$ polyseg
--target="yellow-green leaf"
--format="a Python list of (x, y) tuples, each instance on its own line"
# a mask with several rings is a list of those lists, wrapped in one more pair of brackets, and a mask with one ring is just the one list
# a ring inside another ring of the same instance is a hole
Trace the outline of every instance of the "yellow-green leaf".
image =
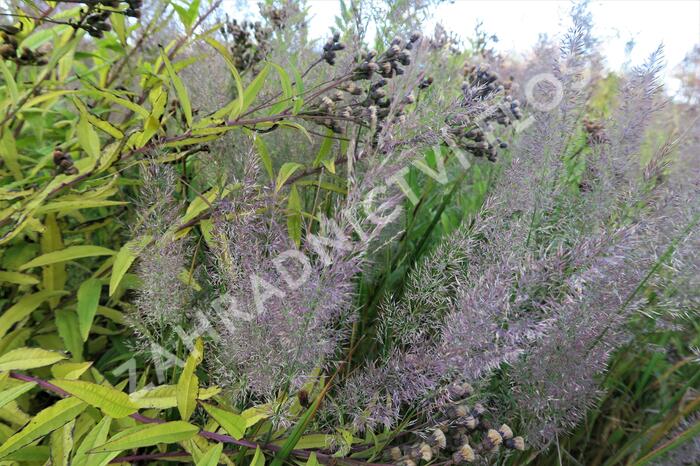
[(240, 415), (222, 409), (210, 404), (202, 403), (202, 405), (209, 415), (232, 437), (237, 440), (242, 438), (244, 436), (246, 428), (246, 420)]
[(130, 429), (124, 432), (119, 438), (111, 440), (99, 446), (92, 449), (91, 452), (95, 453), (111, 451), (119, 451), (156, 445), (160, 443), (173, 443), (188, 440), (198, 433), (199, 428), (185, 421), (174, 421), (156, 424), (141, 425)]
[[(243, 110), (243, 99), (244, 91), (240, 75), (236, 69), (231, 56), (229, 52), (225, 46), (211, 37), (205, 37), (205, 41), (219, 52), (224, 59), (234, 78), (237, 92), (237, 97), (233, 104), (233, 108), (228, 112), (229, 119), (233, 120), (241, 114)], [(222, 117), (226, 114), (219, 115), (216, 117)]]
[(39, 283), (39, 280), (34, 276), (17, 272), (0, 271), (0, 282), (10, 283), (22, 285), (34, 285)]
[(4, 406), (9, 402), (14, 400), (23, 394), (27, 392), (37, 385), (32, 382), (26, 382), (12, 387), (1, 392), (0, 393), (0, 407)]
[(293, 162), (286, 162), (281, 166), (277, 176), (276, 183), (276, 192), (280, 190), (284, 185), (287, 180), (299, 169), (303, 167), (303, 165), (299, 163)]
[(301, 210), (301, 200), (297, 190), (296, 185), (292, 185), (288, 199), (287, 225), (288, 229), (288, 233), (290, 237), (298, 247), (300, 246), (302, 233)]
[(13, 325), (28, 316), (42, 303), (50, 298), (67, 294), (67, 292), (59, 291), (42, 291), (22, 297), (17, 303), (5, 311), (0, 316), (0, 338), (2, 338)]
[(223, 451), (223, 443), (217, 443), (208, 450), (205, 453), (196, 464), (196, 466), (216, 466), (219, 464), (219, 460)]
[(256, 99), (264, 84), (266, 78), (269, 72), (270, 67), (269, 64), (262, 69), (245, 90), (243, 94), (243, 102), (241, 110), (244, 113), (248, 108)]
[(41, 348), (33, 348), (23, 347), (11, 351), (0, 357), (0, 370), (25, 370), (50, 365), (66, 358), (63, 354), (53, 351), (45, 350)]
[(112, 296), (117, 289), (121, 281), (131, 265), (144, 247), (151, 241), (152, 237), (150, 236), (144, 236), (137, 239), (127, 242), (119, 251), (112, 266), (112, 273), (110, 278), (109, 291), (109, 295)]
[[(163, 385), (152, 388), (142, 389), (129, 395), (133, 402), (141, 409), (151, 408), (156, 409), (165, 409), (172, 408), (177, 406), (177, 401), (176, 397), (177, 389), (177, 385)], [(222, 390), (218, 387), (215, 386), (207, 388), (203, 388), (199, 390), (197, 399), (202, 400), (210, 399)]]
[(165, 64), (166, 68), (174, 87), (187, 122), (189, 128), (192, 124), (192, 112), (190, 100), (185, 87), (180, 77), (176, 73), (172, 65), (165, 52), (161, 49), (161, 55)]
[(256, 447), (256, 451), (252, 460), (251, 461), (250, 466), (264, 466), (265, 464), (265, 457), (260, 448), (261, 447)]
[(11, 131), (5, 130), (0, 141), (0, 156), (11, 173), (17, 182), (23, 178), (22, 172), (18, 160), (18, 156), (15, 139)]
[(78, 140), (83, 150), (95, 160), (99, 159), (100, 151), (100, 146), (99, 137), (88, 120), (87, 113), (82, 113), (76, 128)]
[(78, 323), (81, 337), (83, 342), (87, 341), (95, 314), (96, 314), (99, 302), (102, 284), (100, 280), (92, 278), (83, 282), (80, 286), (77, 293), (77, 307)]
[(203, 356), (203, 344), (201, 338), (198, 338), (192, 351), (186, 361), (182, 372), (178, 380), (176, 393), (177, 407), (182, 419), (186, 421), (190, 418), (196, 407), (197, 394), (199, 387), (199, 382), (198, 378), (194, 373), (196, 368), (202, 360)]
[(62, 262), (88, 257), (116, 255), (116, 252), (110, 249), (98, 246), (88, 245), (82, 246), (72, 246), (59, 251), (44, 254), (30, 261), (19, 267), (19, 270), (25, 270), (34, 267), (42, 266)]
[(92, 364), (92, 362), (70, 362), (64, 361), (53, 365), (51, 368), (51, 372), (54, 378), (60, 379), (73, 380), (78, 379)]
[(317, 457), (315, 452), (311, 452), (311, 453), (307, 461), (305, 466), (319, 466), (319, 461), (318, 463)]
[(51, 466), (69, 466), (69, 459), (73, 446), (73, 432), (75, 425), (75, 419), (73, 419), (61, 427), (51, 432), (50, 439), (50, 446)]
[(103, 417), (100, 421), (94, 428), (90, 430), (76, 450), (71, 466), (95, 466), (100, 465), (106, 456), (111, 456), (111, 453), (89, 454), (88, 452), (96, 446), (104, 443), (109, 433), (112, 419), (109, 417)]
[(258, 151), (259, 156), (268, 174), (271, 181), (274, 179), (274, 174), (273, 170), (271, 157), (264, 141), (259, 135), (253, 135), (254, 141), (255, 146)]
[(21, 430), (5, 441), (0, 448), (0, 459), (44, 436), (68, 423), (86, 409), (87, 405), (81, 401), (75, 398), (66, 398), (43, 410), (36, 414), (28, 424)]
[(105, 415), (116, 419), (125, 417), (135, 412), (139, 409), (131, 400), (127, 394), (105, 385), (98, 385), (90, 382), (78, 380), (63, 380), (59, 379), (50, 381), (55, 385), (92, 406), (96, 407), (102, 410)]

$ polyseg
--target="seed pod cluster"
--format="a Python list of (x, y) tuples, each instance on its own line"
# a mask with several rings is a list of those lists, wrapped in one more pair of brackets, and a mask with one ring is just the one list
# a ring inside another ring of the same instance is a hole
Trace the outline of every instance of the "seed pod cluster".
[[(410, 51), (421, 37), (414, 33), (407, 41), (395, 37), (388, 49), (381, 54), (371, 51), (362, 53), (355, 66), (349, 79), (343, 81), (327, 94), (320, 97), (320, 102), (306, 115), (321, 116), (325, 117), (319, 123), (337, 133), (343, 133), (340, 123), (344, 121), (360, 121), (375, 129), (373, 144), (376, 143), (377, 135), (386, 119), (392, 114), (394, 121), (402, 119), (404, 107), (415, 102), (415, 97), (411, 92), (397, 100), (391, 98), (386, 90), (389, 80), (404, 73), (403, 66), (408, 66), (411, 62)], [(322, 58), (330, 64), (335, 63), (336, 52), (345, 48), (339, 41), (341, 37), (336, 32), (324, 45)], [(361, 81), (371, 81), (368, 85)]]
[(0, 45), (0, 58), (11, 61), (19, 65), (40, 66), (48, 63), (46, 56), (51, 48), (47, 43), (45, 46), (40, 47), (36, 50), (32, 50), (26, 47), (21, 47), (18, 42), (16, 35), (22, 30), (14, 26), (0, 26), (0, 36), (4, 40)]
[(495, 429), (485, 418), (486, 408), (478, 403), (472, 405), (468, 404), (466, 399), (473, 394), (473, 388), (467, 383), (454, 383), (446, 388), (447, 399), (451, 400), (443, 410), (443, 418), (437, 420), (437, 424), (413, 443), (392, 447), (387, 454), (388, 459), (398, 466), (417, 466), (421, 461), (428, 462), (441, 458), (448, 458), (454, 465), (473, 463), (480, 457), (485, 457), (498, 451), (501, 446), (513, 450), (524, 450), (525, 444), (522, 437), (515, 437), (511, 428), (506, 423)]
[(114, 12), (120, 8), (122, 3), (126, 4), (127, 8), (123, 10), (123, 14), (130, 17), (141, 18), (141, 9), (143, 5), (143, 0), (87, 0), (82, 2), (88, 7), (84, 20), (78, 23), (74, 22), (70, 24), (76, 29), (84, 29), (91, 37), (102, 38), (104, 34), (112, 29), (110, 24), (107, 22), (111, 14), (122, 14)]
[(259, 63), (263, 61), (269, 49), (273, 28), (264, 26), (261, 22), (254, 22), (244, 21), (240, 23), (236, 19), (231, 20), (227, 18), (227, 20), (221, 28), (222, 33), (227, 42), (229, 42), (234, 64), (238, 71), (243, 71), (255, 68)]
[(495, 124), (505, 128), (513, 125), (514, 120), (519, 120), (523, 117), (519, 101), (510, 96), (511, 82), (502, 82), (497, 73), (491, 70), (488, 64), (472, 65), (467, 64), (464, 68), (465, 81), (462, 85), (462, 92), (466, 102), (487, 102), (491, 107), (479, 117), (478, 122), (471, 122), (465, 125), (457, 125), (451, 130), (459, 141), (460, 146), (471, 152), (478, 157), (485, 157), (491, 161), (496, 161), (498, 154), (498, 149), (504, 149), (508, 147), (507, 143), (494, 136)]
[(56, 166), (59, 173), (63, 173), (73, 175), (78, 173), (73, 161), (69, 154), (64, 152), (59, 149), (55, 149), (53, 153), (53, 161)]
[(345, 49), (345, 45), (340, 42), (340, 34), (336, 31), (328, 40), (323, 47), (322, 59), (330, 65), (335, 65), (336, 52)]

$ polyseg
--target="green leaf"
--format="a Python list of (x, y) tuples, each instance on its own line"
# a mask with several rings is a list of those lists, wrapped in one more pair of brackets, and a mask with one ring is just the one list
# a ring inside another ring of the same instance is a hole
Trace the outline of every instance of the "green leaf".
[(81, 401), (75, 398), (66, 398), (43, 410), (36, 414), (30, 422), (20, 431), (5, 441), (0, 448), (0, 459), (44, 436), (68, 423), (86, 409), (87, 405)]
[(262, 137), (258, 135), (254, 135), (254, 144), (258, 151), (259, 156), (269, 176), (270, 180), (274, 180), (274, 174), (271, 157)]
[(199, 379), (194, 373), (197, 366), (201, 363), (203, 356), (203, 344), (201, 338), (198, 338), (192, 351), (186, 361), (182, 372), (178, 380), (176, 393), (177, 407), (182, 419), (186, 421), (190, 418), (196, 407), (196, 403), (199, 386)]
[(14, 305), (5, 311), (0, 317), (0, 338), (2, 338), (13, 325), (28, 316), (43, 302), (51, 298), (68, 294), (67, 292), (61, 291), (49, 291), (45, 290), (29, 295), (23, 297)]
[(53, 351), (45, 350), (41, 348), (33, 348), (23, 347), (11, 351), (0, 357), (0, 371), (15, 370), (23, 370), (46, 366), (53, 364), (66, 358), (63, 354)]
[(301, 417), (295, 426), (287, 439), (275, 456), (270, 466), (282, 466), (287, 458), (300, 440), (307, 426), (322, 400), (325, 393), (325, 391), (323, 391)]
[(176, 73), (166, 53), (161, 48), (161, 55), (165, 64), (166, 68), (174, 87), (187, 122), (189, 128), (192, 124), (192, 112), (190, 100), (185, 87), (180, 77)]
[(306, 466), (319, 466), (319, 461), (318, 463), (317, 457), (315, 452), (311, 452), (309, 457), (306, 463)]
[(59, 380), (50, 381), (55, 385), (92, 406), (96, 407), (102, 410), (105, 415), (117, 419), (127, 416), (136, 412), (138, 408), (131, 400), (127, 394), (105, 385), (100, 385), (85, 381), (77, 380)]
[(237, 440), (243, 438), (246, 428), (246, 421), (242, 416), (222, 409), (207, 403), (202, 403), (202, 405), (209, 415), (232, 437)]
[(288, 199), (288, 204), (287, 221), (288, 233), (290, 237), (298, 247), (300, 246), (302, 233), (301, 208), (301, 200), (297, 190), (296, 185), (292, 185)]
[(152, 446), (161, 443), (174, 443), (187, 440), (191, 438), (198, 433), (199, 428), (196, 426), (184, 421), (173, 421), (156, 424), (141, 425), (125, 431), (123, 435), (94, 448), (90, 451), (94, 453), (113, 451), (119, 451), (130, 449)]
[(4, 131), (4, 133), (0, 139), (0, 156), (16, 181), (20, 181), (23, 177), (20, 165), (18, 161), (19, 156), (18, 156), (15, 139), (11, 131)]
[(1, 392), (0, 393), (0, 407), (2, 407), (8, 403), (14, 400), (23, 394), (27, 392), (37, 385), (33, 382), (27, 382), (12, 387)]
[(59, 251), (55, 251), (50, 253), (44, 254), (30, 261), (19, 267), (19, 270), (25, 270), (34, 267), (69, 261), (81, 258), (89, 257), (114, 255), (118, 253), (110, 249), (98, 246), (88, 245), (82, 246), (72, 246)]
[[(228, 117), (232, 120), (238, 117), (243, 112), (243, 97), (244, 93), (241, 76), (236, 69), (231, 56), (229, 52), (225, 46), (211, 37), (205, 37), (204, 40), (210, 45), (217, 50), (224, 59), (234, 78), (237, 92), (237, 99), (233, 102), (237, 102), (233, 106), (234, 108), (229, 112)], [(222, 117), (225, 115), (219, 115), (216, 117)]]
[(73, 419), (60, 428), (53, 431), (50, 436), (50, 446), (51, 466), (69, 466), (69, 458), (74, 444), (73, 433), (75, 425), (75, 419)]
[(18, 102), (19, 98), (18, 89), (14, 78), (12, 74), (4, 60), (0, 60), (0, 72), (1, 72), (6, 86), (12, 102)]
[(32, 275), (24, 274), (18, 272), (0, 271), (0, 282), (11, 283), (21, 285), (34, 285), (39, 283), (38, 279)]
[(86, 113), (81, 113), (81, 116), (78, 122), (76, 129), (78, 140), (81, 146), (86, 153), (95, 160), (99, 159), (100, 151), (100, 142), (97, 134), (88, 120)]
[(223, 451), (223, 443), (217, 443), (210, 448), (200, 459), (196, 464), (196, 466), (216, 466), (219, 464), (219, 460)]
[(77, 310), (79, 329), (83, 342), (87, 341), (94, 318), (98, 308), (102, 284), (100, 280), (92, 278), (83, 282), (80, 286), (77, 293)]
[(124, 276), (138, 255), (151, 240), (152, 236), (144, 236), (137, 239), (127, 242), (119, 251), (112, 266), (112, 273), (110, 278), (109, 291), (109, 296), (112, 296), (116, 291)]
[(269, 64), (262, 69), (245, 90), (243, 94), (243, 103), (241, 108), (241, 112), (245, 112), (255, 100), (262, 89), (266, 78), (269, 73), (270, 68)]
[(72, 380), (78, 379), (92, 364), (92, 362), (70, 362), (64, 361), (53, 365), (51, 368), (51, 372), (54, 378)]
[(256, 447), (256, 451), (252, 460), (251, 461), (250, 466), (264, 466), (265, 464), (265, 457), (260, 448), (261, 447)]
[(82, 361), (83, 345), (83, 341), (80, 335), (78, 317), (76, 313), (68, 309), (61, 309), (55, 312), (55, 322), (57, 329), (59, 335), (63, 341), (66, 349), (71, 353), (73, 359), (77, 362)]
[(292, 107), (294, 103), (293, 99), (294, 97), (292, 85), (289, 75), (283, 67), (271, 62), (268, 64), (275, 68), (280, 78), (280, 82), (283, 92), (284, 99), (270, 109), (270, 114), (276, 114), (284, 110), (284, 109)]
[(276, 183), (276, 192), (278, 192), (284, 185), (287, 180), (299, 169), (303, 167), (303, 165), (299, 163), (293, 162), (287, 162), (283, 164), (278, 173)]
[(110, 456), (112, 453), (90, 454), (87, 453), (96, 446), (104, 443), (109, 433), (112, 419), (109, 417), (103, 417), (100, 421), (94, 428), (90, 430), (76, 450), (71, 466), (96, 466), (100, 464), (104, 457)]
[[(177, 390), (177, 385), (163, 385), (140, 390), (129, 395), (133, 402), (141, 409), (151, 408), (156, 409), (165, 409), (172, 408), (177, 406), (177, 400), (176, 396)], [(197, 399), (202, 400), (210, 399), (221, 391), (220, 387), (212, 386), (214, 387), (203, 388), (199, 390)]]
[(332, 159), (329, 160), (328, 157), (331, 153), (334, 141), (331, 136), (334, 134), (332, 130), (328, 129), (324, 138), (320, 146), (319, 151), (313, 163), (313, 167), (317, 167), (323, 164), (331, 173), (335, 174), (335, 169), (334, 160)]

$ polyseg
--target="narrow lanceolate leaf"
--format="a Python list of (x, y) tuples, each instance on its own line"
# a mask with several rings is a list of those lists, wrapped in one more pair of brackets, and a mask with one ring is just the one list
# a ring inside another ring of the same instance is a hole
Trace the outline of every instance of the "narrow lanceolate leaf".
[(292, 185), (288, 199), (287, 225), (289, 237), (293, 240), (297, 247), (299, 247), (301, 242), (302, 229), (301, 212), (301, 200), (297, 190), (296, 185)]
[[(161, 385), (153, 388), (145, 389), (134, 392), (129, 395), (133, 402), (141, 409), (146, 409), (150, 408), (157, 409), (165, 409), (172, 408), (177, 406), (177, 400), (176, 396), (177, 390), (177, 385)], [(212, 386), (214, 387), (202, 388), (198, 391), (197, 400), (203, 400), (210, 399), (221, 391), (220, 387)]]
[(192, 112), (190, 100), (185, 87), (180, 77), (176, 73), (172, 65), (165, 52), (161, 50), (161, 54), (167, 70), (174, 87), (187, 122), (189, 128), (192, 124)]
[(87, 405), (81, 401), (75, 398), (66, 398), (41, 411), (21, 430), (5, 441), (0, 448), (0, 459), (46, 435), (68, 423), (86, 409)]
[(23, 285), (31, 285), (38, 284), (39, 282), (38, 278), (34, 277), (34, 276), (17, 272), (0, 271), (0, 282), (10, 283), (14, 284)]
[(28, 316), (42, 303), (50, 298), (67, 294), (67, 292), (59, 291), (40, 291), (40, 292), (22, 297), (17, 303), (5, 311), (0, 316), (0, 338), (4, 337), (8, 330), (16, 323)]
[(98, 308), (102, 284), (100, 280), (92, 278), (82, 283), (79, 288), (77, 294), (77, 311), (80, 334), (83, 342), (87, 341), (94, 318)]
[(23, 347), (11, 351), (0, 357), (0, 370), (4, 371), (9, 370), (23, 370), (46, 366), (53, 364), (67, 357), (62, 354), (57, 352), (45, 350), (40, 348), (31, 348)]
[(60, 262), (64, 262), (81, 258), (90, 257), (112, 255), (117, 253), (113, 250), (98, 246), (85, 245), (83, 246), (72, 246), (59, 251), (55, 251), (47, 254), (44, 254), (30, 261), (19, 267), (19, 270), (25, 270), (34, 267), (42, 266)]
[(304, 166), (300, 164), (295, 162), (287, 162), (282, 165), (278, 173), (276, 181), (276, 191), (278, 191), (283, 187), (285, 183), (298, 169)]
[(217, 443), (204, 453), (204, 454), (196, 464), (196, 466), (216, 466), (219, 464), (219, 460), (223, 451), (223, 443)]
[(75, 425), (75, 419), (73, 419), (60, 428), (53, 431), (50, 436), (50, 448), (51, 466), (69, 466), (69, 458), (73, 448), (73, 432)]
[(95, 160), (99, 159), (100, 151), (100, 143), (98, 135), (88, 120), (87, 113), (82, 113), (76, 128), (78, 140), (83, 150)]
[(112, 273), (110, 278), (109, 291), (109, 295), (112, 296), (117, 289), (121, 281), (131, 265), (134, 261), (142, 249), (150, 242), (151, 238), (150, 236), (146, 236), (127, 242), (119, 251), (112, 266)]
[(102, 410), (105, 415), (114, 418), (120, 418), (125, 417), (136, 412), (138, 408), (131, 400), (127, 394), (110, 387), (79, 380), (51, 380), (52, 383), (65, 391), (87, 403)]
[(315, 452), (311, 452), (311, 453), (307, 461), (305, 466), (319, 466), (319, 461), (318, 463), (317, 457)]
[(72, 380), (78, 379), (92, 364), (92, 362), (61, 362), (53, 365), (51, 368), (51, 372), (54, 378)]
[(178, 410), (183, 420), (189, 420), (196, 407), (196, 403), (199, 386), (199, 382), (198, 378), (194, 373), (197, 366), (201, 363), (203, 356), (203, 344), (201, 338), (198, 338), (195, 343), (195, 346), (185, 363), (185, 365), (178, 381), (176, 395)]
[(157, 424), (141, 425), (125, 431), (123, 435), (108, 442), (92, 449), (91, 452), (95, 453), (111, 451), (121, 451), (126, 449), (130, 449), (151, 446), (162, 443), (167, 444), (188, 440), (198, 433), (198, 427), (184, 421), (174, 421)]
[(266, 65), (253, 80), (249, 86), (245, 90), (243, 94), (243, 99), (242, 110), (244, 113), (253, 102), (254, 102), (262, 88), (270, 69), (270, 65)]
[(32, 389), (36, 384), (32, 382), (27, 382), (12, 387), (1, 392), (0, 393), (0, 408), (4, 406), (11, 401), (15, 400), (15, 399)]
[(74, 455), (71, 466), (96, 466), (102, 464), (103, 458), (111, 455), (110, 453), (88, 454), (88, 451), (99, 445), (103, 444), (107, 438), (111, 424), (112, 419), (109, 417), (103, 417), (100, 421), (94, 428), (90, 430), (77, 448)]
[(264, 466), (265, 464), (265, 457), (260, 448), (258, 447), (257, 447), (253, 458), (251, 461), (250, 466)]
[(237, 440), (243, 438), (246, 428), (246, 420), (240, 415), (230, 412), (209, 404), (203, 403), (202, 405), (209, 415), (232, 437)]

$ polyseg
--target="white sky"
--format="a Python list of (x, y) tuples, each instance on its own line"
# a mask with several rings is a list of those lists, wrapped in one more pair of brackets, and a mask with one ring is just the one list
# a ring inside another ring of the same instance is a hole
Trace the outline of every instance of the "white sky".
[[(695, 44), (700, 44), (700, 0), (591, 0), (590, 7), (595, 26), (594, 33), (602, 42), (604, 54), (611, 69), (619, 69), (625, 61), (625, 44), (632, 38), (636, 44), (631, 56), (633, 64), (641, 63), (660, 43), (664, 43), (667, 65), (667, 84), (672, 92), (678, 83), (670, 79), (672, 68), (679, 63)], [(505, 52), (527, 52), (535, 43), (540, 33), (556, 36), (568, 28), (567, 15), (572, 2), (564, 0), (456, 0), (436, 7), (434, 15), (435, 19), (448, 29), (466, 38), (470, 36), (478, 20), (482, 20), (485, 32), (498, 35), (499, 41), (495, 49)], [(307, 0), (311, 17), (311, 34), (315, 37), (326, 36), (340, 10), (338, 0)]]

